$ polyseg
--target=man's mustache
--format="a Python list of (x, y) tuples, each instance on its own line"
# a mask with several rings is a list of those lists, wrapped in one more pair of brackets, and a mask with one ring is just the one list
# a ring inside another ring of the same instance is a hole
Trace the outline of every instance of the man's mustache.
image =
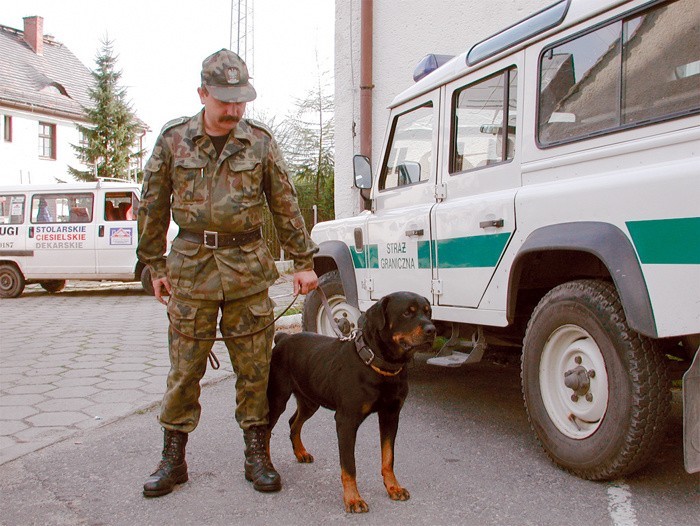
[(239, 120), (238, 118), (228, 115), (226, 115), (219, 118), (219, 122), (238, 122)]

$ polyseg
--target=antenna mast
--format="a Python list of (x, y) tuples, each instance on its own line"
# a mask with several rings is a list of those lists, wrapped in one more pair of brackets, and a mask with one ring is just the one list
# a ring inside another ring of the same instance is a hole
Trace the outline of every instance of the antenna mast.
[(231, 0), (231, 23), (230, 44), (229, 49), (237, 53), (246, 63), (250, 77), (254, 78), (254, 0)]

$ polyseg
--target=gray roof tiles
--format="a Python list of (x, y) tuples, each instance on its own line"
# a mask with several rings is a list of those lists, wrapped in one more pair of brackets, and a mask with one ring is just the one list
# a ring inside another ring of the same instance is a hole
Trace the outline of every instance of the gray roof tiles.
[(45, 112), (50, 113), (57, 112), (76, 119), (84, 119), (83, 108), (94, 104), (87, 93), (94, 81), (90, 70), (78, 60), (68, 48), (49, 37), (44, 36), (43, 55), (37, 55), (24, 40), (22, 31), (5, 26), (0, 25), (0, 106), (4, 105), (28, 108), (40, 113)]

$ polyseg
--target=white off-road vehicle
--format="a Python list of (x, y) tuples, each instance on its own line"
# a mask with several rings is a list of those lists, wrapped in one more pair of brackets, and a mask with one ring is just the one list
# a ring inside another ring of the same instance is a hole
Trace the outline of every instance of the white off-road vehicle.
[[(368, 158), (355, 157), (355, 183), (366, 200), (367, 210), (356, 217), (320, 223), (311, 232), (320, 249), (314, 263), (334, 316), (345, 331), (355, 326), (361, 313), (387, 293), (406, 289), (426, 296), (433, 304), (433, 317), (450, 340), (429, 363), (453, 366), (477, 361), (491, 348), (522, 353), (522, 389), (531, 425), (546, 453), (562, 468), (587, 479), (612, 479), (636, 471), (652, 457), (664, 437), (672, 397), (668, 369), (669, 353), (685, 360), (684, 398), (686, 470), (700, 471), (700, 229), (700, 2), (693, 0), (657, 1), (563, 0), (477, 44), (458, 57), (428, 56), (417, 68), (415, 84), (392, 101), (386, 141), (373, 177)], [(312, 293), (304, 304), (304, 329), (333, 335), (317, 293)]]

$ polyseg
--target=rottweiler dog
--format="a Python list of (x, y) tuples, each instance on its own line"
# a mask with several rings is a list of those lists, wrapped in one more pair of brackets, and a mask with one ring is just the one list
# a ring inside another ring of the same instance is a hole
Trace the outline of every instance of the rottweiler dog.
[(408, 392), (407, 365), (417, 351), (430, 350), (437, 330), (431, 319), (431, 308), (427, 299), (411, 292), (397, 292), (385, 296), (360, 317), (359, 328), (353, 339), (348, 341), (306, 332), (295, 334), (278, 333), (275, 337), (268, 390), (270, 430), (274, 428), (291, 395), (295, 395), (297, 408), (290, 420), (290, 436), (295, 456), (299, 462), (310, 463), (314, 460), (303, 444), (301, 438), (302, 425), (322, 406), (334, 410), (340, 457), (344, 504), (347, 512), (366, 512), (370, 509), (358, 492), (356, 479), (355, 447), (357, 430), (369, 414), (378, 413), (381, 447), (383, 481), (390, 498), (394, 500), (407, 500), (410, 496), (408, 491), (399, 484), (394, 473), (394, 446), (401, 410)]

